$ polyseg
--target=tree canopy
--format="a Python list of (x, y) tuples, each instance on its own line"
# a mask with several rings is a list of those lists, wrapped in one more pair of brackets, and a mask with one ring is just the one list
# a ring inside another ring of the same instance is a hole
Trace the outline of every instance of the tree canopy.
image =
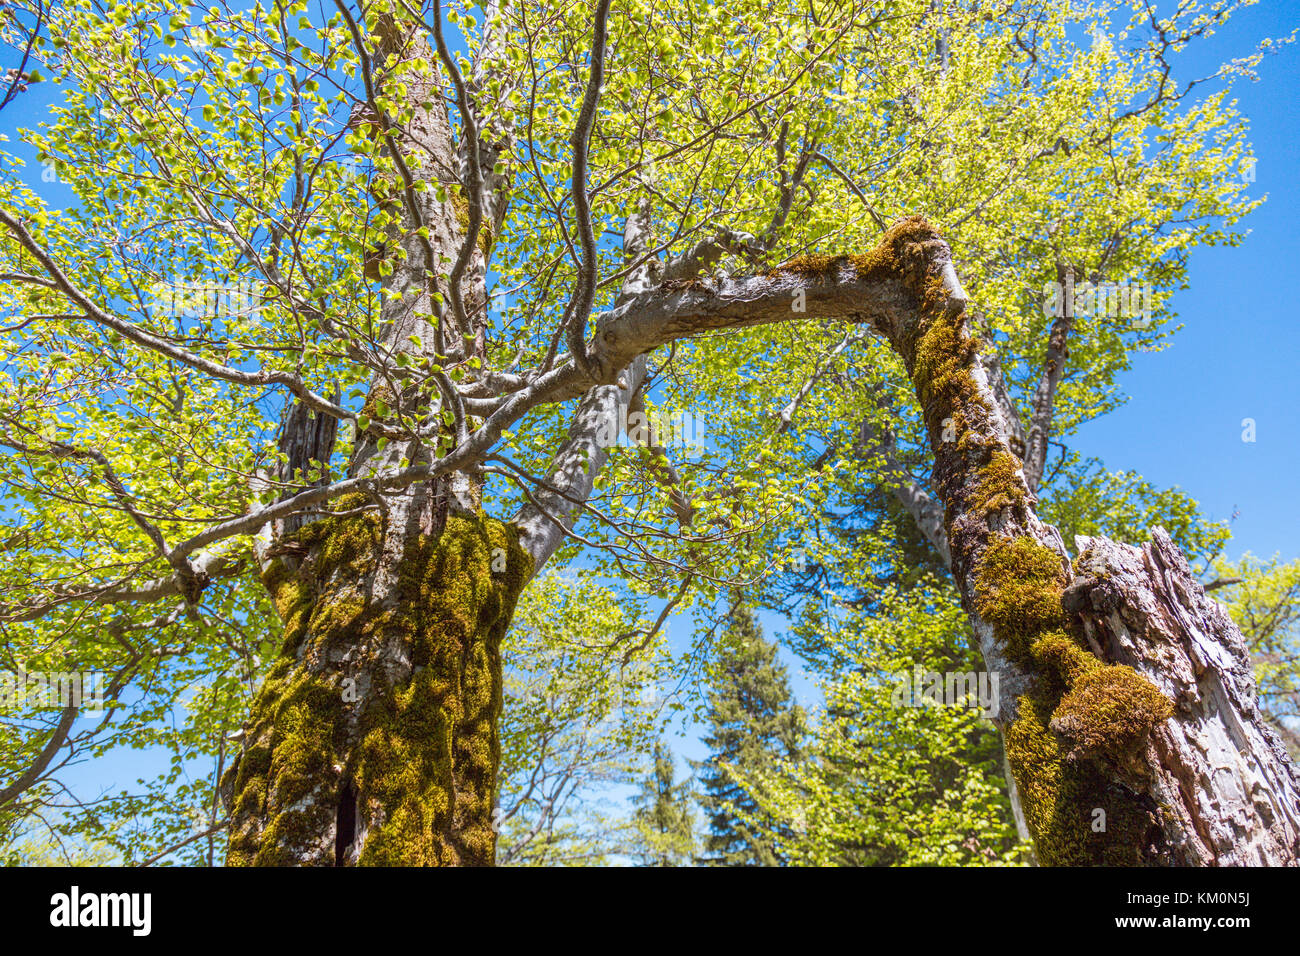
[[(420, 523), (420, 487), (516, 528), (520, 603), (506, 638), (496, 851), (501, 862), (606, 861), (617, 824), (590, 794), (631, 774), (670, 718), (698, 707), (736, 589), (791, 618), (794, 648), (819, 670), (826, 699), (809, 759), (746, 777), (784, 856), (802, 862), (963, 863), (1019, 858), (998, 732), (969, 713), (889, 708), (880, 680), (919, 663), (974, 670), (977, 640), (962, 617), (924, 418), (906, 362), (858, 313), (871, 283), (822, 281), (909, 215), (939, 223), (970, 301), (969, 319), (1039, 514), (1064, 532), (1141, 543), (1152, 525), (1234, 584), (1232, 614), (1255, 641), (1267, 701), (1280, 718), (1295, 695), (1294, 596), (1284, 568), (1222, 564), (1226, 534), (1187, 495), (1079, 454), (1070, 435), (1125, 401), (1117, 382), (1136, 352), (1161, 350), (1178, 330), (1168, 297), (1188, 284), (1191, 250), (1241, 242), (1251, 152), (1230, 84), (1255, 72), (1271, 41), (1205, 76), (1183, 76), (1181, 51), (1210, 37), (1243, 3), (1189, 0), (1161, 13), (1147, 2), (805, 0), (655, 5), (635, 0), (329, 4), (71, 0), (44, 13), (30, 49), (60, 93), (48, 116), (0, 152), (0, 483), (6, 560), (0, 574), (5, 670), (106, 675), (103, 714), (5, 699), (0, 747), (0, 839), (33, 855), (58, 844), (136, 862), (219, 862), (230, 812), (218, 783), (249, 748), (255, 697), (295, 626), (325, 634), (316, 601), (286, 599), (270, 569), (317, 546), (301, 528), (376, 516)], [(127, 748), (165, 755), (167, 770), (108, 793), (64, 786), (69, 768)], [(655, 826), (674, 841), (663, 859), (689, 857), (671, 771), (671, 757), (655, 748)]]

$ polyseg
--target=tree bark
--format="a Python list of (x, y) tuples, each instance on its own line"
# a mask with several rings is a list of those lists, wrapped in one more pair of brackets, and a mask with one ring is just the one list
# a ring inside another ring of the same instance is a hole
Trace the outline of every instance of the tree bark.
[[(242, 754), (222, 780), (232, 819), (227, 861), (235, 865), (492, 865), (496, 837), (491, 821), (499, 753), (497, 726), (503, 696), (499, 645), (533, 563), (515, 529), (482, 514), (480, 476), (471, 466), (389, 492), (348, 494), (332, 502), (330, 516), (274, 524), (259, 551), (263, 579), (284, 624), (283, 650), (253, 704)], [(407, 94), (422, 106), (404, 128), (391, 127), (372, 102), (363, 122), (404, 157), (403, 181), (380, 186), (389, 203), (401, 203), (402, 216), (375, 257), (391, 262), (380, 320), (380, 353), (442, 360), (485, 356), (486, 304), (485, 278), (492, 239), (505, 213), (503, 176), (492, 169), (503, 144), (454, 137), (438, 77), (431, 74)], [(450, 392), (428, 395), (384, 367), (375, 374), (366, 403), (369, 420), (437, 421)], [(385, 441), (375, 426), (357, 436), (349, 478), (381, 478), (432, 460), (426, 442)], [(289, 409), (282, 438), (292, 466), (311, 458), (326, 459), (331, 441), (301, 410)], [(382, 48), (374, 59), (374, 87), (382, 86), (386, 67), (399, 58), (436, 58), (419, 32), (398, 36), (381, 23)], [(442, 183), (445, 200), (409, 187), (419, 180)], [(457, 424), (438, 437), (454, 442), (462, 437), (463, 409), (456, 408)], [(447, 280), (432, 279), (452, 263)], [(438, 292), (452, 308), (444, 314)]]
[(510, 528), (482, 516), (438, 506), (432, 530), (409, 526), (383, 511), (339, 516), (307, 525), (295, 540), (307, 553), (276, 557), (263, 577), (286, 624), (282, 656), (259, 692), (240, 761), (228, 777), (233, 823), (228, 863), (267, 865), (490, 865), (496, 848), (491, 819), (499, 754), (497, 728), (502, 692), (499, 646), (531, 563)]
[(1255, 702), (1254, 682), (1244, 642), (1228, 616), (1204, 594), (1177, 548), (1160, 528), (1142, 549), (1096, 538), (1079, 541), (1082, 552), (1073, 567), (1058, 530), (1039, 521), (1020, 460), (1013, 452), (977, 343), (964, 328), (966, 296), (954, 272), (948, 247), (934, 228), (915, 218), (892, 228), (884, 249), (906, 290), (895, 306), (872, 319), (903, 359), (921, 405), (934, 458), (934, 485), (946, 506), (945, 523), (955, 576), (988, 668), (1001, 676), (997, 720), (1007, 735), (1008, 757), (1040, 862), (1046, 864), (1297, 865), (1300, 849), (1300, 775)]
[(1138, 548), (1099, 538), (1077, 537), (1078, 571), (1063, 598), (1067, 610), (1079, 614), (1090, 644), (1106, 657), (1147, 674), (1175, 703), (1175, 718), (1156, 728), (1151, 744), (1155, 758), (1149, 793), (1171, 815), (1165, 826), (1166, 862), (1182, 865), (1266, 865), (1295, 862), (1300, 820), (1300, 791), (1289, 752), (1258, 705), (1248, 649), (1240, 632), (1220, 605), (1210, 599), (1165, 529), (1154, 528), (1149, 542)]
[(1074, 303), (1073, 299), (1075, 271), (1073, 266), (1057, 262), (1057, 280), (1060, 291), (1060, 314), (1054, 318), (1049, 330), (1046, 354), (1039, 382), (1031, 403), (1030, 419), (1023, 464), (1023, 469), (1030, 494), (1036, 494), (1046, 466), (1056, 391), (1063, 377), (1069, 353), (1068, 340), (1074, 324)]

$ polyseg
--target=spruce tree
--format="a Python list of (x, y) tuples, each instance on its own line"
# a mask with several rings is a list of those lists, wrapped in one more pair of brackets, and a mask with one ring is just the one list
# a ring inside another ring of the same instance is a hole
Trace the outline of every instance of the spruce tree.
[(691, 804), (691, 779), (675, 782), (675, 768), (671, 752), (660, 742), (656, 742), (652, 770), (640, 783), (640, 792), (632, 798), (636, 808), (633, 814), (634, 845), (630, 853), (643, 866), (677, 866), (688, 864), (693, 860), (695, 849), (694, 819)]
[(710, 830), (704, 841), (705, 861), (711, 865), (738, 866), (771, 866), (783, 863), (771, 837), (754, 827), (760, 809), (741, 781), (774, 769), (780, 759), (798, 759), (804, 726), (803, 712), (792, 700), (786, 668), (776, 660), (776, 645), (765, 640), (751, 609), (737, 603), (730, 614), (729, 627), (710, 682), (708, 705), (709, 734), (703, 738), (712, 753), (699, 767), (703, 790), (701, 800)]

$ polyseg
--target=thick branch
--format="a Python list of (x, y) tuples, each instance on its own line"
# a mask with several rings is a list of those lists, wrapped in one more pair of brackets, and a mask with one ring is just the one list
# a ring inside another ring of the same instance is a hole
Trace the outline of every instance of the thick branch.
[(663, 271), (663, 279), (668, 280), (692, 279), (711, 269), (724, 255), (744, 255), (755, 259), (763, 253), (763, 248), (751, 234), (723, 228), (716, 236), (701, 240), (688, 250), (668, 262)]
[[(796, 260), (762, 275), (665, 286), (630, 298), (598, 317), (589, 352), (602, 370), (627, 370), (640, 357), (667, 343), (704, 334), (808, 318), (869, 323), (878, 330), (891, 327), (916, 310), (909, 276), (926, 262), (899, 259), (908, 252), (900, 238), (906, 231), (887, 235), (881, 245), (866, 255), (832, 259)], [(299, 492), (291, 497), (216, 524), (171, 548), (173, 559), (182, 559), (233, 536), (253, 534), (266, 525), (322, 506), (335, 498), (358, 492), (370, 495), (391, 492), (462, 470), (484, 460), (508, 428), (539, 405), (576, 399), (601, 386), (636, 387), (636, 383), (610, 371), (595, 381), (570, 357), (560, 366), (507, 396), (479, 427), (447, 454), (429, 463), (384, 473), (367, 473)], [(571, 445), (561, 452), (576, 453), (593, 442), (598, 407), (608, 412), (615, 400), (615, 390), (596, 392)], [(950, 262), (943, 265), (955, 285)], [(560, 466), (567, 472), (574, 464), (564, 461)]]
[(66, 741), (79, 711), (77, 706), (71, 704), (63, 710), (60, 718), (44, 748), (30, 766), (12, 783), (0, 790), (0, 808), (15, 800), (38, 782), (57, 753)]
[(626, 406), (635, 390), (639, 389), (644, 378), (646, 362), (643, 358), (634, 362), (621, 378), (626, 385), (603, 385), (592, 388), (579, 404), (570, 425), (568, 436), (553, 459), (545, 480), (547, 486), (531, 494), (530, 500), (512, 520), (520, 535), (520, 544), (533, 558), (533, 574), (539, 572), (573, 526), (593, 490), (597, 476), (607, 460), (610, 437), (620, 421), (620, 406)]
[(103, 606), (119, 604), (146, 604), (177, 597), (192, 597), (195, 580), (206, 586), (216, 579), (237, 576), (246, 570), (245, 560), (239, 550), (229, 548), (201, 552), (188, 562), (192, 573), (176, 572), (148, 580), (137, 585), (126, 580), (99, 587), (87, 587), (79, 589), (58, 589), (53, 597), (23, 602), (0, 608), (0, 623), (23, 623), (40, 619), (60, 607), (77, 603), (85, 603)]

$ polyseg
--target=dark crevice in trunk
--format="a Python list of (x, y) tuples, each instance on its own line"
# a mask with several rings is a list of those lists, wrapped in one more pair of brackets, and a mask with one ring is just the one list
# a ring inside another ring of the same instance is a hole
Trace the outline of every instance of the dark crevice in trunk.
[(347, 866), (349, 853), (355, 838), (356, 820), (356, 792), (350, 777), (341, 786), (336, 822), (335, 866)]

